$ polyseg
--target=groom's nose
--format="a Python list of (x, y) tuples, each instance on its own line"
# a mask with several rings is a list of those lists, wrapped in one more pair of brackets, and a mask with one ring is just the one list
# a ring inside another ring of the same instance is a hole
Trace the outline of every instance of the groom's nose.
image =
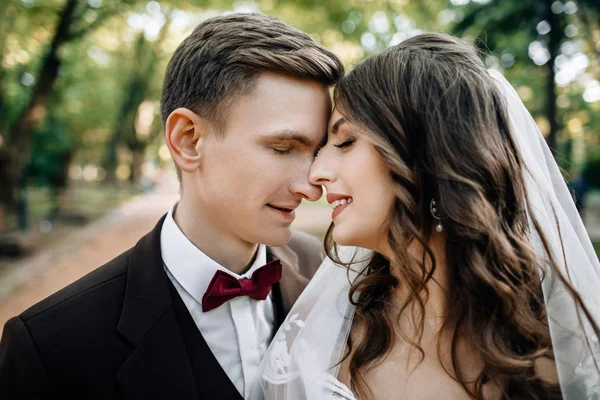
[(319, 200), (321, 198), (323, 191), (321, 185), (314, 185), (308, 181), (308, 175), (303, 179), (295, 181), (292, 186), (292, 192), (297, 196), (312, 202)]
[(296, 174), (295, 178), (292, 183), (290, 189), (296, 196), (300, 197), (309, 201), (316, 201), (320, 199), (322, 195), (323, 191), (321, 185), (311, 183), (309, 180), (309, 166), (304, 168)]

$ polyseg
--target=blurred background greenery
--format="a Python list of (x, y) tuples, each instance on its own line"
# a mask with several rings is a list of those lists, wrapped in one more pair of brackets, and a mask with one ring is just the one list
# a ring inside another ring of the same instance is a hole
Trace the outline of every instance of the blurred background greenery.
[(56, 220), (86, 221), (140, 192), (151, 189), (171, 167), (169, 153), (163, 142), (159, 106), (162, 79), (167, 62), (177, 45), (202, 20), (226, 12), (262, 12), (273, 15), (304, 31), (339, 55), (349, 69), (356, 61), (423, 31), (446, 31), (476, 42), (484, 51), (486, 65), (501, 70), (513, 84), (543, 132), (567, 178), (580, 193), (588, 192), (586, 222), (591, 236), (600, 242), (600, 234), (591, 233), (600, 222), (595, 213), (600, 209), (600, 4), (597, 0), (566, 1), (528, 0), (294, 0), (217, 1), (209, 0), (1, 0), (0, 5), (0, 234), (51, 229)]

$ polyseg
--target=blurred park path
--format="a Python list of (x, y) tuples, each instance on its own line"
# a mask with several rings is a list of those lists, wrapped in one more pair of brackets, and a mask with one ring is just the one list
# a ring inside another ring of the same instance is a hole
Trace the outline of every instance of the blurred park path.
[[(159, 218), (166, 212), (178, 197), (178, 183), (173, 179), (159, 186), (155, 191), (135, 198), (107, 215), (70, 235), (55, 245), (41, 250), (36, 254), (14, 262), (0, 274), (0, 333), (6, 321), (32, 305), (100, 266), (131, 247), (145, 234), (153, 228)], [(325, 204), (304, 204), (298, 209), (294, 228), (317, 234), (325, 231), (330, 221), (331, 208)]]

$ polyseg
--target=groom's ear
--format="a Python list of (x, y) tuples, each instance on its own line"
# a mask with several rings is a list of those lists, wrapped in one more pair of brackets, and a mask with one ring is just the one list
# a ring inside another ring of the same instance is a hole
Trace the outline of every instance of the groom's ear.
[(201, 162), (204, 139), (209, 132), (210, 126), (208, 121), (187, 108), (179, 108), (171, 112), (167, 120), (165, 126), (165, 134), (166, 144), (174, 161), (181, 170), (190, 173), (199, 168)]

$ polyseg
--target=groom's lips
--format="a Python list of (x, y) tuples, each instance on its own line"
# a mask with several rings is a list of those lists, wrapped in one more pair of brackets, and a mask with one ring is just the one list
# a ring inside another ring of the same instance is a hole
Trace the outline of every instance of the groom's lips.
[(297, 208), (297, 205), (290, 206), (288, 205), (283, 206), (277, 205), (267, 204), (268, 208), (281, 217), (291, 222), (295, 219), (295, 208)]

